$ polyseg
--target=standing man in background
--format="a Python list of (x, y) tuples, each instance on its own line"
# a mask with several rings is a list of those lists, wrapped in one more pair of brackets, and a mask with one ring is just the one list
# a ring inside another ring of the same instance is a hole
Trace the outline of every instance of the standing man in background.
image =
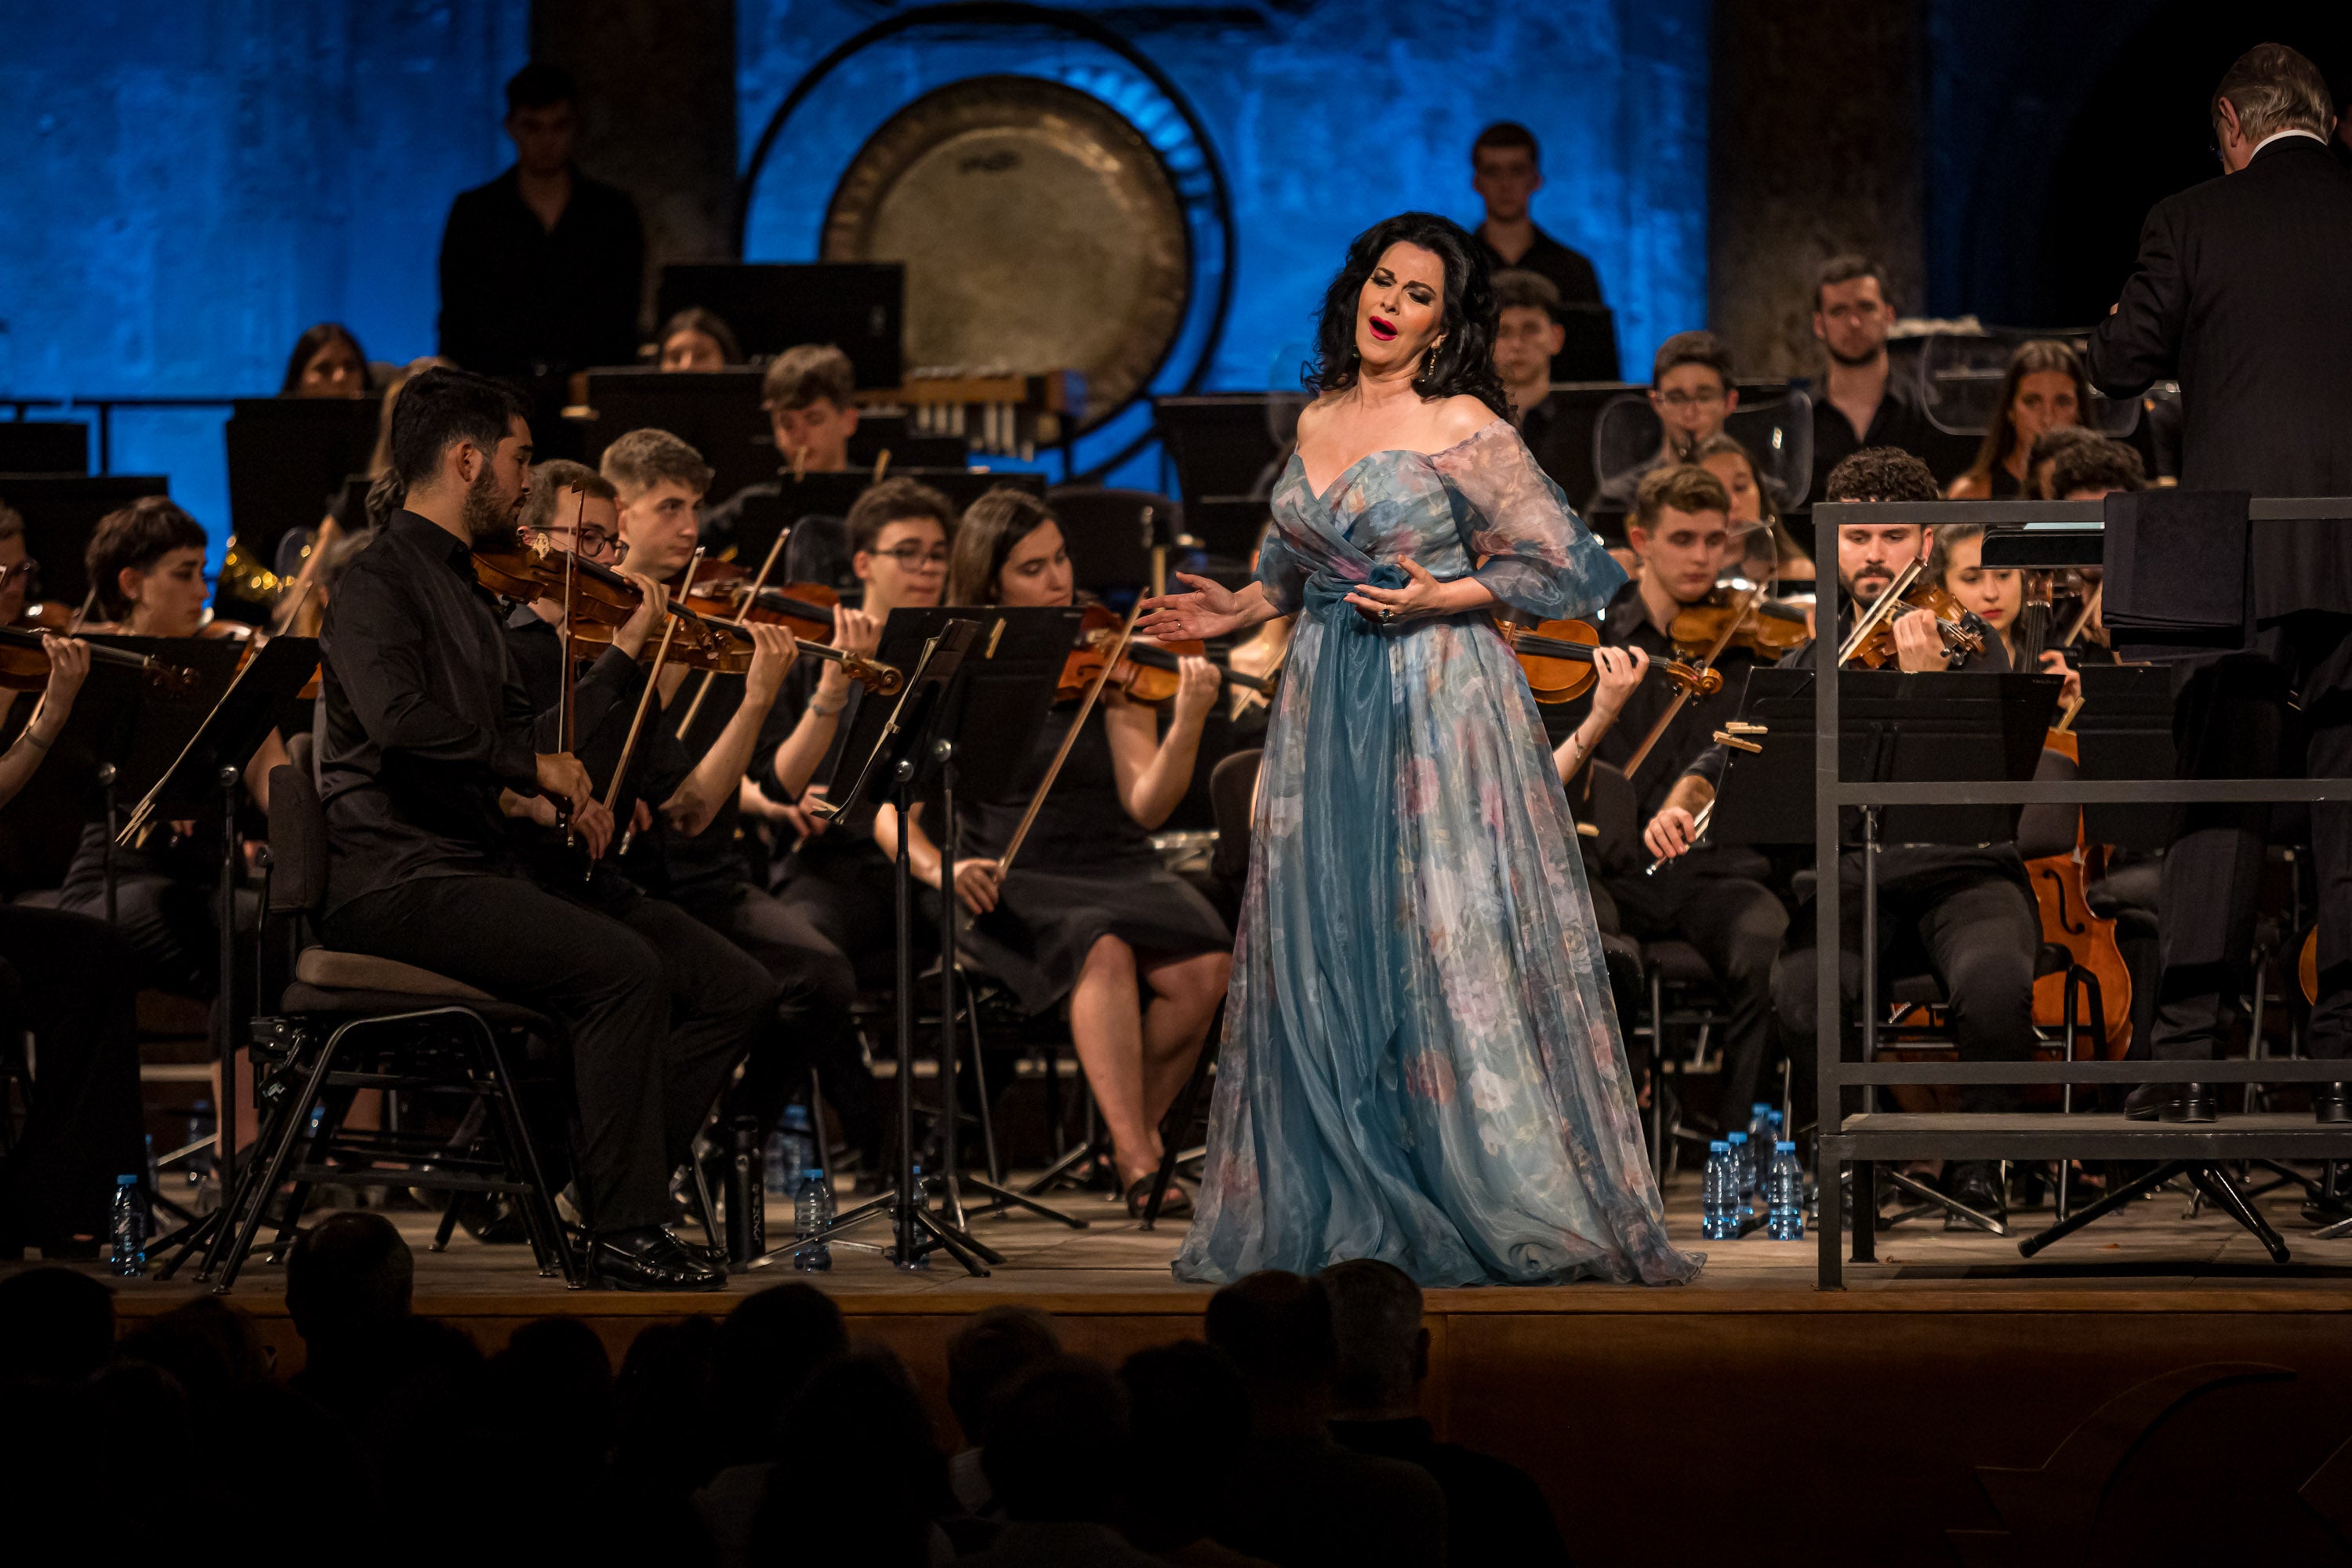
[(516, 149), (516, 163), (492, 182), (460, 194), (450, 208), (440, 251), (439, 353), (466, 369), (514, 383), (530, 395), (532, 426), (551, 439), (560, 430), (572, 374), (593, 367), (635, 363), (646, 252), (635, 205), (625, 192), (588, 177), (574, 165), (577, 91), (567, 71), (534, 61), (508, 81), (505, 128)]
[[(2162, 377), (2179, 380), (2184, 419), (2181, 489), (2267, 496), (2352, 495), (2352, 176), (2327, 150), (2336, 124), (2333, 99), (2317, 67), (2290, 47), (2263, 43), (2231, 66), (2208, 106), (2223, 174), (2158, 204), (2144, 225), (2137, 267), (2087, 349), (2088, 378), (2110, 396), (2132, 396)], [(2181, 574), (2242, 573), (2246, 585), (2243, 625), (2173, 632), (2122, 648), (2123, 656), (2171, 663), (2184, 777), (2352, 776), (2352, 540), (2342, 522), (2251, 522), (2242, 553), (2224, 544), (2211, 561), (2182, 560)], [(2212, 1060), (2230, 1032), (2250, 943), (2269, 811), (2260, 805), (2191, 806), (2164, 863), (2159, 939), (2162, 975), (2151, 1048), (2157, 1060)], [(2327, 1058), (2352, 1055), (2352, 806), (2311, 806), (2319, 898), (2318, 997), (2312, 1015), (2312, 1055)], [(2130, 1115), (2194, 1122), (2214, 1120), (2215, 1098), (2207, 1085), (2143, 1086), (2128, 1100)], [(2352, 1122), (2352, 1096), (2341, 1081), (2314, 1095), (2322, 1122)]]
[[(1485, 216), (1475, 231), (1494, 269), (1517, 268), (1537, 273), (1553, 283), (1560, 307), (1600, 306), (1605, 302), (1591, 259), (1541, 230), (1532, 220), (1528, 204), (1543, 184), (1537, 138), (1523, 124), (1498, 121), (1481, 131), (1472, 148), (1473, 186), (1484, 202)], [(1568, 366), (1556, 363), (1550, 380), (1577, 379)]]
[(1928, 462), (1940, 482), (1949, 479), (1937, 461), (1937, 434), (1921, 405), (1916, 381), (1893, 375), (1886, 343), (1896, 316), (1880, 265), (1864, 256), (1840, 255), (1824, 261), (1816, 277), (1812, 331), (1826, 355), (1827, 373), (1813, 395), (1812, 474), (1808, 496), (1822, 496), (1829, 472), (1848, 456), (1865, 447), (1894, 447)]

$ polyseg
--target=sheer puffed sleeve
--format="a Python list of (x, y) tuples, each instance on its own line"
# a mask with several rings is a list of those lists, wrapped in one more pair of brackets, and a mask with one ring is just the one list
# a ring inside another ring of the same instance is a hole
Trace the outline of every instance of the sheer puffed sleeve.
[(1277, 531), (1268, 531), (1260, 549), (1255, 581), (1262, 586), (1266, 601), (1280, 616), (1297, 614), (1308, 569), (1297, 554), (1284, 544)]
[(1574, 513), (1559, 486), (1544, 474), (1512, 426), (1499, 418), (1474, 436), (1433, 458), (1433, 464), (1456, 495), (1455, 519), (1462, 543), (1473, 561), (1484, 560), (1473, 574), (1506, 605), (1537, 620), (1586, 617), (1599, 610), (1625, 581), (1625, 574)]

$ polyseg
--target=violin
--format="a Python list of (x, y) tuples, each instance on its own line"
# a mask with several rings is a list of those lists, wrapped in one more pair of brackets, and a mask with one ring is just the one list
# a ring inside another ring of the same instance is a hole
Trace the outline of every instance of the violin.
[[(1169, 640), (1130, 637), (1121, 641), (1123, 619), (1107, 607), (1090, 605), (1083, 613), (1077, 647), (1068, 656), (1056, 692), (1056, 700), (1081, 699), (1108, 669), (1106, 685), (1138, 701), (1154, 705), (1172, 700), (1181, 687), (1180, 659), (1188, 657), (1206, 657), (1205, 644), (1196, 640)], [(1234, 687), (1270, 698), (1277, 684), (1277, 676), (1255, 677), (1234, 670), (1223, 663), (1213, 661), (1222, 693)]]
[(693, 592), (684, 601), (687, 606), (709, 618), (784, 625), (799, 640), (823, 642), (832, 635), (835, 625), (833, 611), (840, 602), (838, 594), (828, 586), (812, 583), (789, 584), (774, 588), (736, 563), (707, 563), (693, 584)]
[[(0, 690), (34, 691), (44, 689), (49, 678), (51, 659), (42, 642), (42, 633), (18, 626), (0, 627)], [(192, 691), (199, 681), (195, 671), (154, 658), (92, 642), (88, 647), (93, 663), (111, 665), (138, 672), (158, 691), (175, 697)]]
[[(1598, 678), (1591, 654), (1599, 643), (1599, 630), (1588, 622), (1573, 620), (1547, 620), (1529, 629), (1497, 618), (1495, 624), (1506, 641), (1513, 647), (1537, 702), (1549, 705), (1570, 701), (1588, 691)], [(1672, 659), (1655, 659), (1649, 664), (1648, 676), (1670, 682), (1687, 695), (1710, 696), (1722, 689), (1722, 676), (1714, 668), (1696, 668)]]
[[(564, 598), (570, 578), (571, 637), (582, 643), (608, 643), (641, 605), (642, 595), (635, 584), (613, 568), (538, 541), (496, 549), (476, 548), (472, 559), (478, 581), (495, 595), (528, 603), (545, 597)], [(674, 599), (666, 605), (674, 634), (668, 658), (685, 667), (725, 674), (740, 674), (749, 669), (753, 647), (739, 619), (706, 615), (689, 606), (696, 595), (689, 594), (685, 604)], [(799, 651), (841, 662), (849, 675), (876, 692), (888, 695), (904, 682), (901, 671), (821, 643), (803, 641)]]
[(1909, 614), (1925, 613), (1934, 616), (1947, 662), (1956, 664), (1980, 655), (1992, 630), (1938, 584), (1918, 581), (1923, 563), (1915, 561), (1861, 617), (1840, 654), (1840, 664), (1856, 663), (1873, 670), (1895, 664), (1897, 657), (1893, 623)]
[(1668, 626), (1668, 639), (1685, 658), (1699, 658), (1729, 647), (1744, 647), (1759, 662), (1774, 662), (1802, 647), (1813, 635), (1804, 606), (1729, 586), (1717, 586), (1701, 600), (1681, 608)]

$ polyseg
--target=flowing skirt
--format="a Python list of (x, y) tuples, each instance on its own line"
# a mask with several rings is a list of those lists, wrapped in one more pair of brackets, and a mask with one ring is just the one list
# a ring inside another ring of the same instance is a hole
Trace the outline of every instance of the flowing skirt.
[(1345, 609), (1301, 617), (1265, 754), (1199, 1212), (1174, 1267), (1180, 1279), (1222, 1283), (1265, 1268), (1310, 1272), (1344, 1258), (1381, 1258), (1429, 1287), (1605, 1279), (1664, 1284), (1694, 1278), (1704, 1259), (1670, 1245), (1646, 1156), (1572, 825), (1523, 674), (1485, 617), (1451, 617), (1386, 634), (1361, 629)]

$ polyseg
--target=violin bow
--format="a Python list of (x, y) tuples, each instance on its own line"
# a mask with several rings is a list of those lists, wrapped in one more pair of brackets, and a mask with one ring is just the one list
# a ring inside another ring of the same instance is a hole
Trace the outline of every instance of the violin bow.
[(1841, 667), (1851, 658), (1880, 625), (1889, 619), (1902, 601), (1902, 596), (1924, 571), (1925, 557), (1917, 557), (1901, 571), (1889, 585), (1857, 619), (1854, 627), (1839, 649), (1837, 662)]
[[(1664, 735), (1668, 727), (1692, 695), (1689, 687), (1678, 687), (1675, 694), (1664, 712), (1654, 723), (1622, 770), (1624, 776), (1630, 780)], [(1696, 667), (1701, 672), (1710, 669), (1727, 647), (1729, 642), (1753, 613), (1764, 592), (1760, 585), (1751, 590), (1738, 615), (1729, 618), (1725, 628)]]
[[(768, 578), (779, 559), (792, 529), (788, 527), (779, 532), (759, 572), (746, 591), (744, 600), (746, 608), (738, 614), (748, 615), (748, 607), (766, 584)], [(684, 741), (718, 673), (715, 668), (705, 672), (694, 696), (674, 732), (679, 740)]]
[[(572, 536), (572, 549), (565, 552), (564, 594), (558, 628), (562, 662), (557, 736), (560, 750), (570, 755), (574, 750), (575, 679), (572, 620), (575, 610), (579, 532), (584, 519), (585, 486), (576, 487), (580, 498)], [(559, 800), (557, 809), (567, 852), (575, 842), (568, 800)]]
[[(1088, 689), (1071, 724), (1047, 770), (1002, 854), (997, 858), (996, 879), (1001, 886), (1072, 749), (1079, 732), (1108, 680), (1112, 670), (1122, 658), (1142, 610), (1141, 599), (1131, 611), (1094, 683)], [(946, 852), (951, 866), (953, 851), (951, 845)]]
[[(667, 616), (661, 642), (647, 674), (646, 683), (603, 802), (608, 814), (614, 809), (620, 795), (652, 702), (657, 694), (660, 678), (681, 618)], [(703, 558), (703, 549), (697, 547), (678, 590), (682, 599), (688, 591)], [(623, 832), (617, 853), (625, 855), (634, 838), (634, 825)]]

